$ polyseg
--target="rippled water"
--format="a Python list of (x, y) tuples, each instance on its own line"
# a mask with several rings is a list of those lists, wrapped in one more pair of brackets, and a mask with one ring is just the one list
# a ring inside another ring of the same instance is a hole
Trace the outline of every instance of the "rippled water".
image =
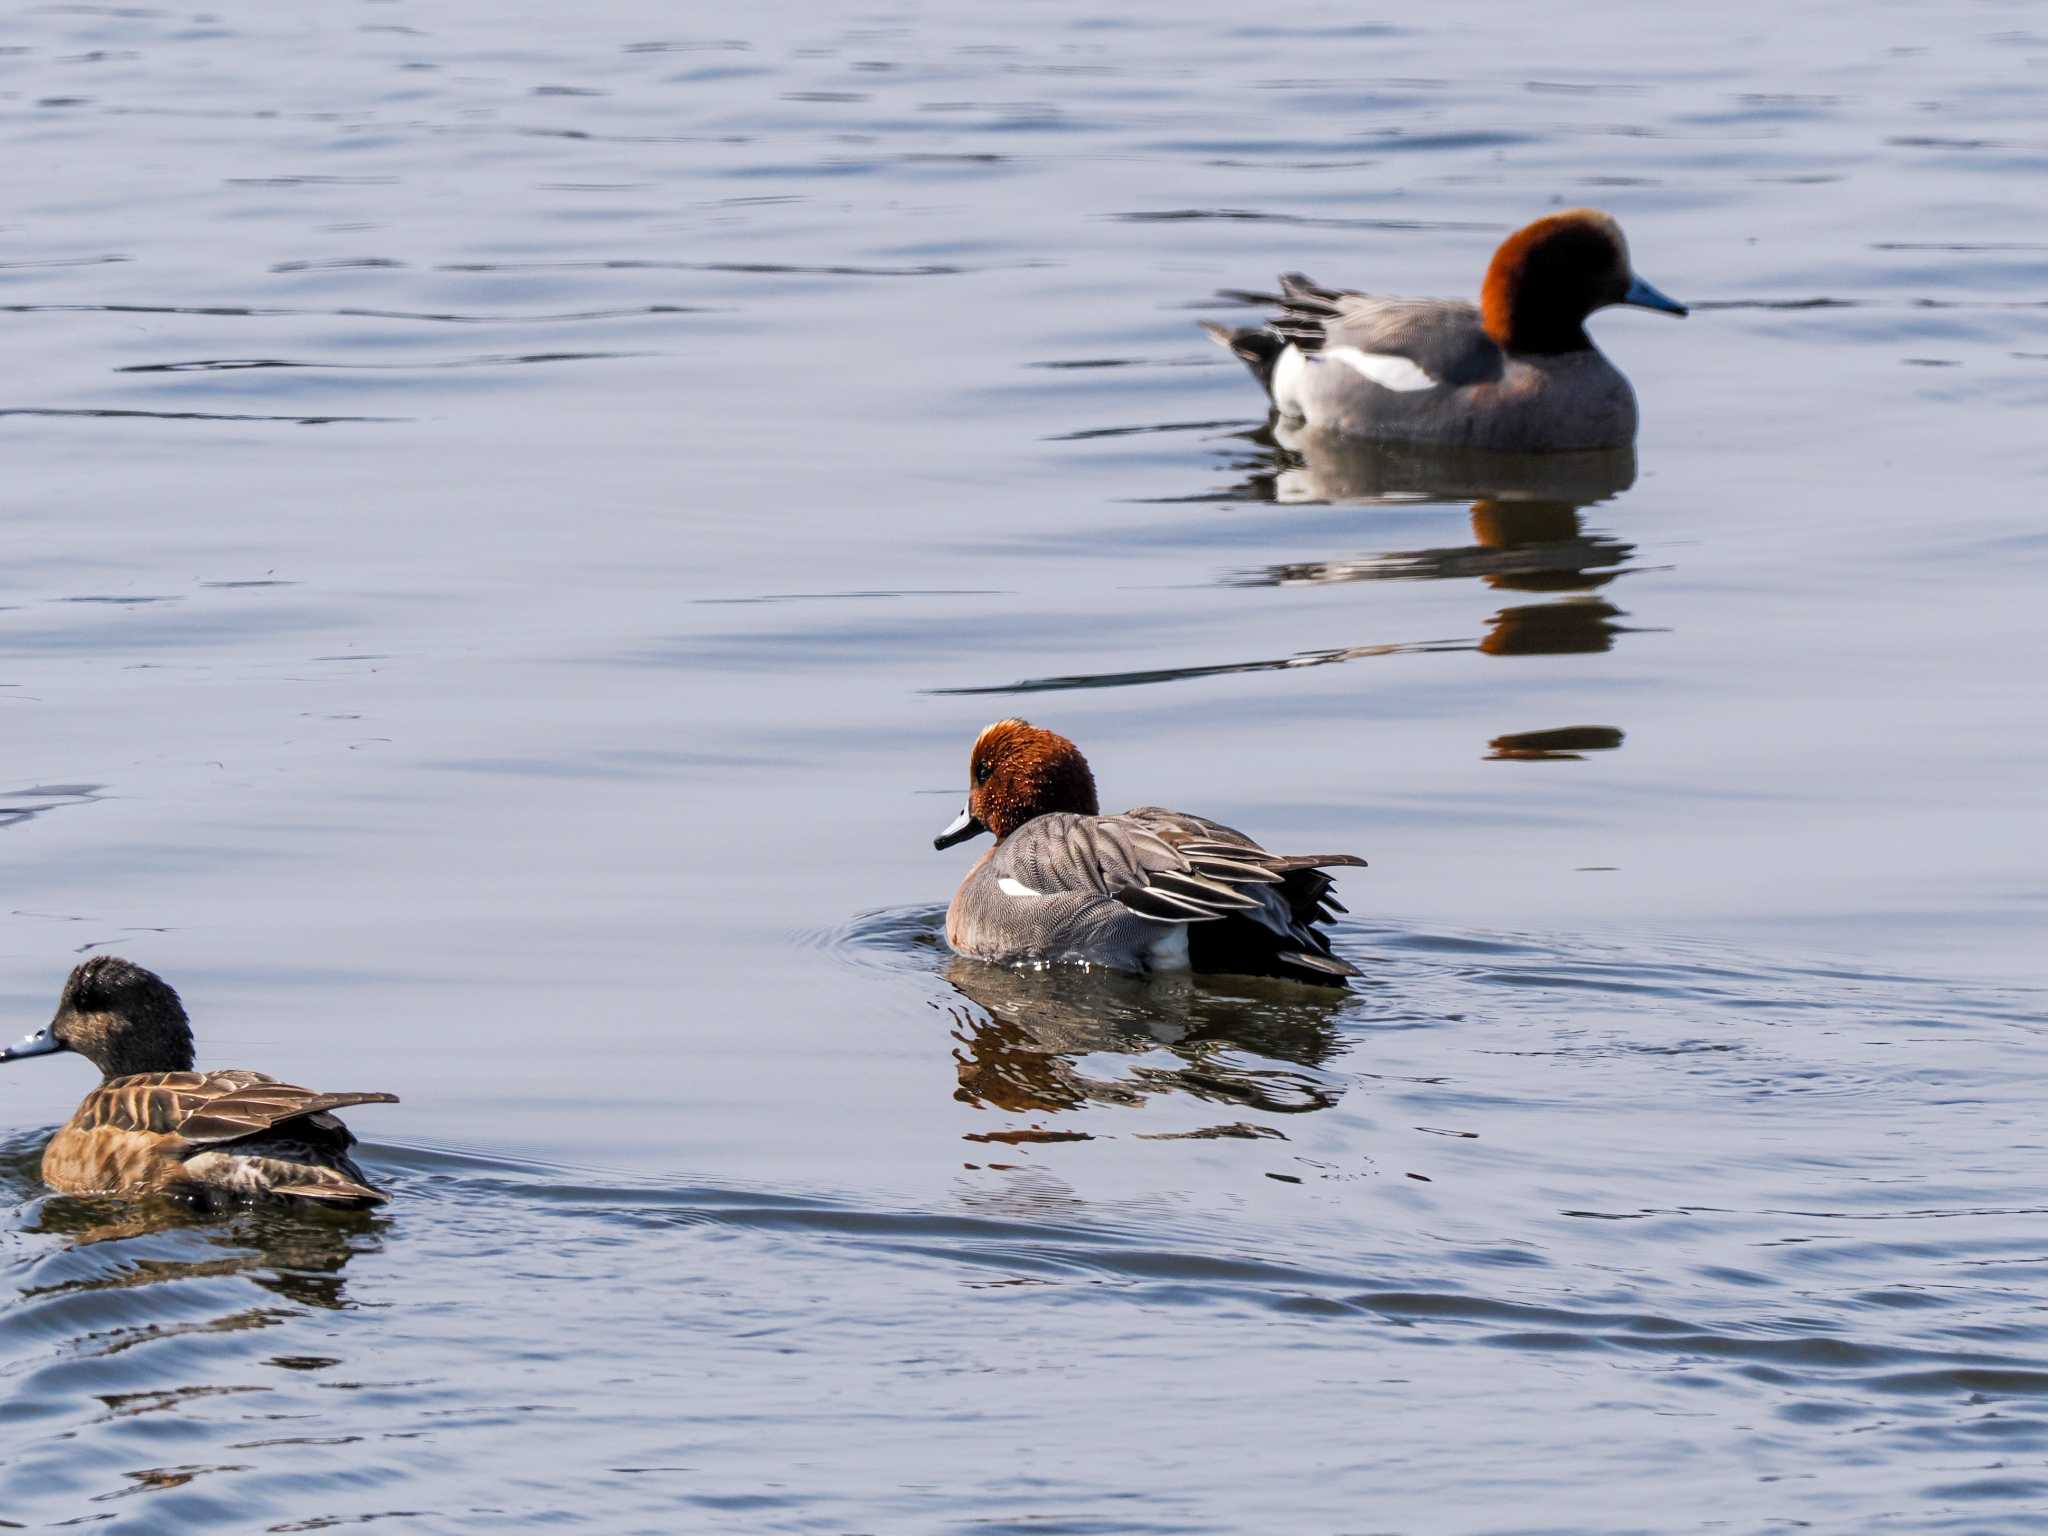
[[(2048, 1208), (2043, 1207), (2043, 480), (2048, 464), (2047, 31), (2027, 6), (1442, 8), (1426, 13), (953, 6), (844, 16), (778, 3), (709, 20), (630, 0), (549, 13), (437, 0), (311, 9), (232, 3), (202, 11), (50, 4), (0, 18), (0, 332), (7, 487), (0, 584), (4, 1001), (22, 1031), (42, 1021), (77, 955), (111, 948), (165, 971), (193, 1007), (205, 1060), (405, 1100), (349, 1113), (395, 1203), (378, 1216), (215, 1218), (42, 1194), (40, 1146), (89, 1083), (67, 1057), (1, 1073), (0, 1528), (417, 1531), (2013, 1531), (2048, 1514)], [(1615, 211), (1645, 275), (1696, 311), (1595, 322), (1645, 406), (1637, 453), (1518, 465), (1328, 450), (1266, 431), (1251, 381), (1198, 333), (1287, 269), (1395, 292), (1468, 292), (1503, 231), (1575, 201)], [(1338, 947), (1368, 973), (1354, 991), (1001, 973), (945, 953), (939, 915), (968, 858), (933, 854), (980, 724), (1021, 711), (1080, 740), (1114, 804), (1167, 800), (1287, 845), (1356, 849)]]

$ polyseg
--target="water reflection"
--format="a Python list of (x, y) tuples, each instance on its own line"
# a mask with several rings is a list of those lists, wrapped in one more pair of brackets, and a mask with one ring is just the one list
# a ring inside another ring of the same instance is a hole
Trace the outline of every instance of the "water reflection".
[[(1058, 1112), (1093, 1104), (1133, 1106), (1157, 1095), (1184, 1095), (1211, 1103), (1282, 1114), (1324, 1109), (1340, 1098), (1345, 1080), (1323, 1068), (1340, 1044), (1337, 1020), (1356, 999), (1258, 978), (1130, 977), (1096, 971), (1017, 971), (956, 957), (945, 976), (970, 1006), (952, 1008), (959, 1101), (1019, 1113)], [(984, 1139), (1007, 1139), (1032, 1133), (995, 1132)]]
[[(87, 1292), (118, 1292), (200, 1277), (243, 1277), (276, 1297), (303, 1306), (337, 1311), (348, 1306), (342, 1275), (352, 1256), (378, 1247), (389, 1218), (348, 1210), (300, 1210), (262, 1204), (213, 1215), (172, 1200), (50, 1195), (39, 1176), (45, 1134), (14, 1139), (0, 1154), (0, 1194), (24, 1204), (21, 1232), (66, 1240), (61, 1251), (38, 1264), (38, 1277), (20, 1290), (22, 1300)], [(213, 1333), (266, 1325), (273, 1319), (265, 1307), (241, 1308), (200, 1326)]]
[(1622, 745), (1624, 733), (1615, 727), (1584, 725), (1504, 734), (1490, 741), (1488, 760), (1549, 761), (1581, 760), (1586, 752), (1612, 750)]
[[(1276, 502), (1470, 500), (1471, 544), (1273, 565), (1232, 578), (1241, 585), (1322, 585), (1375, 580), (1477, 580), (1500, 592), (1567, 595), (1563, 601), (1507, 606), (1494, 613), (1473, 649), (1497, 657), (1604, 653), (1624, 631), (1622, 609), (1592, 594), (1621, 575), (1636, 553), (1633, 544), (1586, 528), (1582, 509), (1630, 489), (1637, 473), (1633, 451), (1546, 456), (1498, 455), (1353, 443), (1274, 425), (1264, 435), (1267, 461), (1250, 469), (1243, 493)], [(1625, 733), (1612, 726), (1576, 726), (1502, 734), (1489, 742), (1489, 761), (1571, 761), (1621, 746)]]
[(1495, 656), (1555, 655), (1606, 652), (1612, 648), (1615, 636), (1627, 630), (1616, 621), (1624, 616), (1621, 610), (1596, 597), (1579, 597), (1556, 603), (1504, 608), (1491, 617), (1489, 630), (1475, 648), (1483, 654)]
[(1546, 499), (1520, 501), (1480, 499), (1471, 505), (1472, 544), (1276, 564), (1233, 575), (1230, 584), (1248, 586), (1325, 585), (1374, 580), (1477, 579), (1496, 589), (1532, 592), (1583, 591), (1611, 582), (1634, 554), (1633, 544), (1584, 530), (1579, 504)]
[(1585, 506), (1613, 498), (1633, 486), (1638, 471), (1633, 448), (1558, 454), (1512, 454), (1443, 446), (1370, 442), (1307, 430), (1276, 420), (1241, 436), (1256, 449), (1232, 462), (1242, 479), (1217, 499), (1264, 501), (1282, 504), (1547, 500)]
[[(1274, 421), (1237, 437), (1255, 450), (1232, 460), (1236, 484), (1193, 500), (1383, 505), (1466, 501), (1470, 503), (1471, 542), (1430, 548), (1357, 553), (1239, 570), (1222, 577), (1222, 584), (1245, 587), (1325, 586), (1391, 580), (1476, 580), (1499, 592), (1557, 595), (1560, 601), (1512, 604), (1492, 613), (1482, 634), (1464, 639), (1378, 642), (1252, 660), (1029, 678), (1001, 684), (933, 690), (944, 694), (996, 694), (1124, 687), (1251, 672), (1292, 670), (1375, 657), (1455, 651), (1498, 657), (1598, 654), (1612, 649), (1619, 635), (1630, 632), (1623, 609), (1593, 594), (1626, 573), (1637, 549), (1627, 541), (1587, 528), (1583, 509), (1628, 491), (1637, 476), (1634, 449), (1554, 455), (1503, 454), (1417, 445), (1372, 443), (1301, 431)], [(1489, 741), (1488, 761), (1568, 761), (1622, 745), (1623, 731), (1611, 726), (1593, 726), (1504, 734)]]
[(1635, 553), (1634, 545), (1584, 529), (1580, 504), (1546, 499), (1522, 501), (1479, 499), (1470, 507), (1473, 535), (1479, 550), (1494, 558), (1478, 574), (1496, 589), (1536, 592), (1587, 590), (1609, 583)]
[(34, 785), (0, 795), (0, 828), (20, 825), (60, 806), (82, 805), (101, 800), (104, 786), (99, 784), (79, 783)]

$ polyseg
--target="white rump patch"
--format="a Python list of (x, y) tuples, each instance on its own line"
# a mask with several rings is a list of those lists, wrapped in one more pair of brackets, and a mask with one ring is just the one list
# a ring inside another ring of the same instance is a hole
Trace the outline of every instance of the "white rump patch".
[(1275, 364), (1270, 380), (1270, 391), (1273, 402), (1282, 415), (1299, 419), (1305, 415), (1300, 400), (1301, 379), (1306, 363), (1302, 352), (1291, 341), (1282, 350)]
[(1322, 355), (1333, 361), (1345, 364), (1364, 377), (1391, 391), (1408, 392), (1439, 387), (1439, 381), (1412, 360), (1400, 355), (1369, 353), (1354, 347), (1338, 347), (1326, 350)]
[(1040, 893), (1012, 877), (1004, 876), (998, 879), (998, 888), (1005, 894), (1015, 898), (1037, 897)]

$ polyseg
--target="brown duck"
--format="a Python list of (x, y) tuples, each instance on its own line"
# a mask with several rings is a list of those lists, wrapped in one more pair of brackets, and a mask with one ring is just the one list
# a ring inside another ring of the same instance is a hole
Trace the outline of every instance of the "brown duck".
[(117, 957), (99, 955), (78, 966), (67, 979), (53, 1022), (15, 1046), (0, 1050), (0, 1062), (62, 1051), (78, 1052), (100, 1069), (104, 1077), (46, 1148), (41, 1170), (49, 1187), (66, 1194), (166, 1195), (212, 1207), (239, 1198), (315, 1202), (327, 1206), (365, 1208), (386, 1202), (347, 1153), (356, 1139), (331, 1110), (359, 1104), (398, 1102), (390, 1093), (316, 1093), (249, 1070), (194, 1071), (194, 1043), (186, 1012), (176, 992), (156, 974)]

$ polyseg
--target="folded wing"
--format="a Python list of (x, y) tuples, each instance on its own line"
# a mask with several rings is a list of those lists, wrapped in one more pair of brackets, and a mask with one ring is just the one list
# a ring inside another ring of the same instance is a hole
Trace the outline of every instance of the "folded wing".
[(1278, 294), (1232, 294), (1237, 298), (1269, 303), (1278, 311), (1262, 328), (1231, 330), (1207, 324), (1210, 334), (1245, 362), (1269, 389), (1287, 346), (1306, 356), (1320, 356), (1396, 391), (1438, 386), (1461, 387), (1500, 378), (1504, 355), (1485, 330), (1477, 306), (1457, 300), (1384, 297), (1323, 287), (1300, 273), (1283, 274)]
[(1339, 979), (1359, 973), (1334, 954), (1323, 926), (1345, 909), (1334, 898), (1327, 866), (1363, 866), (1366, 860), (1349, 854), (1285, 855), (1273, 854), (1232, 828), (1184, 813), (1146, 806), (1115, 817), (1055, 816), (1038, 818), (1004, 841), (998, 852), (1000, 877), (1031, 893), (1096, 892), (1151, 923), (1190, 925), (1190, 954), (1196, 969)]
[(1365, 355), (1406, 359), (1443, 385), (1462, 386), (1500, 377), (1504, 354), (1485, 330), (1478, 307), (1458, 300), (1386, 297), (1323, 288), (1299, 273), (1281, 277), (1283, 308), (1268, 326), (1306, 352), (1351, 348)]
[(342, 1145), (352, 1145), (355, 1137), (329, 1111), (362, 1104), (398, 1102), (397, 1096), (389, 1093), (321, 1093), (276, 1081), (249, 1084), (201, 1101), (176, 1128), (179, 1137), (194, 1144), (218, 1144), (262, 1134), (303, 1120), (307, 1128), (342, 1137)]

